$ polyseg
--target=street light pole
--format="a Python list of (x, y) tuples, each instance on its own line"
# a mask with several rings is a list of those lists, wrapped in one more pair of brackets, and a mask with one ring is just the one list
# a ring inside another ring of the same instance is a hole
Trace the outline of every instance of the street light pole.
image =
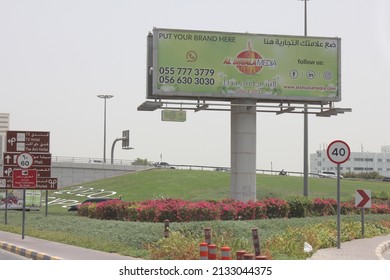
[(97, 95), (97, 97), (105, 99), (104, 100), (104, 139), (103, 156), (103, 162), (106, 163), (106, 100), (111, 98), (115, 96), (111, 95)]
[[(307, 104), (304, 104), (304, 145), (303, 152), (304, 156), (303, 161), (303, 186), (303, 193), (305, 197), (308, 197), (308, 173), (309, 169), (308, 158), (309, 158), (308, 151), (308, 108)], [(307, 34), (307, 1), (309, 0), (301, 0), (304, 1), (304, 35), (306, 38)]]

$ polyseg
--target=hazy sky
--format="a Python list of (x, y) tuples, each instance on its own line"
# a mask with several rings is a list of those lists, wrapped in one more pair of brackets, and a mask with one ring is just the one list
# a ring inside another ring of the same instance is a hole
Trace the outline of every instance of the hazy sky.
[[(0, 113), (10, 113), (10, 130), (39, 130), (51, 132), (51, 153), (55, 156), (103, 158), (103, 99), (96, 98), (98, 94), (111, 94), (115, 97), (107, 101), (107, 157), (109, 157), (112, 143), (126, 129), (130, 130), (130, 144), (135, 150), (123, 151), (119, 143), (116, 147), (115, 159), (145, 158), (152, 162), (162, 159), (173, 164), (230, 165), (230, 112), (187, 112), (187, 121), (183, 123), (161, 122), (161, 111), (141, 112), (136, 109), (146, 99), (146, 38), (152, 27), (266, 34), (304, 35), (303, 2), (295, 0), (185, 0), (141, 0), (0, 0)], [(353, 151), (379, 152), (382, 145), (390, 145), (390, 133), (388, 128), (390, 96), (390, 0), (313, 0), (308, 2), (308, 36), (341, 37), (341, 63), (342, 101), (337, 103), (337, 107), (352, 108), (352, 112), (329, 118), (309, 117), (309, 153), (313, 153), (323, 145), (338, 139), (346, 141)], [(257, 168), (266, 169), (283, 169), (293, 171), (303, 171), (303, 116), (299, 114), (283, 114), (257, 113)]]

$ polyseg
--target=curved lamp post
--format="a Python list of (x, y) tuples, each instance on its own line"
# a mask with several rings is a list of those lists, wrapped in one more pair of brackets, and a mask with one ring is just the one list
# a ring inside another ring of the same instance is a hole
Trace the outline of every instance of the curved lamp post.
[(103, 162), (106, 163), (106, 103), (107, 99), (114, 97), (113, 95), (97, 95), (97, 97), (105, 99), (104, 100), (104, 140), (103, 157)]

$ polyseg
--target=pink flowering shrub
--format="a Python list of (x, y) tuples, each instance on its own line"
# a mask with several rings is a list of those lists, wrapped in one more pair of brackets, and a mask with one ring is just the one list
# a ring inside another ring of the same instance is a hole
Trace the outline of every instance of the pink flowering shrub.
[(204, 201), (200, 201), (198, 202), (189, 203), (189, 204), (186, 210), (189, 212), (186, 215), (186, 217), (190, 216), (191, 217), (190, 221), (202, 221), (219, 220), (220, 216), (220, 211), (217, 204), (210, 202)]
[(268, 218), (267, 215), (266, 206), (262, 201), (258, 201), (254, 202), (255, 201), (250, 201), (246, 203), (242, 203), (237, 214), (239, 219), (245, 220), (264, 219)]
[[(354, 203), (350, 202), (341, 202), (340, 205), (340, 213), (343, 215), (356, 214), (358, 211), (358, 209), (356, 208)], [(337, 213), (337, 201), (335, 207)]]
[(91, 218), (95, 218), (94, 213), (95, 215), (96, 204), (92, 203), (85, 203), (77, 206), (77, 211), (79, 215)]
[(285, 200), (277, 198), (269, 198), (263, 201), (265, 205), (266, 210), (266, 214), (268, 218), (287, 218), (289, 209), (287, 202)]
[(336, 207), (333, 206), (336, 205), (337, 205), (337, 201), (333, 199), (323, 199), (317, 198), (313, 200), (313, 207), (314, 215), (317, 216), (324, 216), (335, 215), (336, 213)]
[(369, 213), (378, 214), (390, 214), (390, 206), (385, 204), (373, 204), (371, 208), (369, 209)]
[(125, 205), (122, 201), (117, 199), (112, 199), (114, 200), (109, 200), (102, 202), (97, 203), (96, 205), (95, 214), (96, 218), (100, 219), (113, 220), (123, 220), (125, 211), (124, 210), (124, 205)]
[[(230, 199), (226, 199), (218, 201), (189, 201), (178, 199), (167, 199), (149, 200), (141, 202), (126, 202), (119, 200), (110, 200), (96, 204), (92, 203), (81, 204), (78, 208), (78, 215), (99, 219), (114, 220), (149, 222), (163, 222), (168, 219), (171, 222), (208, 221), (213, 220), (248, 220), (274, 218), (301, 217), (299, 212), (291, 210), (287, 201), (279, 198), (269, 198), (264, 200), (243, 202)], [(324, 199), (316, 198), (309, 205), (311, 211), (306, 211), (309, 215), (322, 216), (335, 215), (337, 210), (337, 202), (333, 199)], [(340, 211), (343, 215), (359, 213), (360, 209), (356, 208), (352, 202), (342, 202)], [(390, 213), (390, 206), (385, 204), (373, 204), (371, 209), (369, 209), (369, 213), (381, 214)]]

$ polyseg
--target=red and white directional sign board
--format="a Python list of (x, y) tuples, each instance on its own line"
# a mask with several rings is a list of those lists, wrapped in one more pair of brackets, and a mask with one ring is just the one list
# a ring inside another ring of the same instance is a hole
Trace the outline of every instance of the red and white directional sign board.
[(355, 197), (355, 207), (364, 208), (371, 208), (371, 190), (356, 190)]
[[(7, 131), (6, 136), (6, 151), (3, 155), (3, 173), (1, 178), (3, 183), (0, 187), (4, 185), (5, 181), (5, 188), (20, 188), (20, 183), (17, 179), (22, 177), (17, 170), (35, 170), (36, 182), (35, 189), (57, 189), (58, 179), (51, 177), (51, 163), (50, 144), (50, 132), (44, 131)], [(30, 184), (27, 188), (33, 188)], [(15, 171), (17, 177), (15, 179)]]
[(15, 169), (13, 173), (12, 180), (13, 188), (24, 188), (35, 189), (37, 185), (37, 171), (34, 169)]
[[(37, 166), (33, 168), (30, 169), (35, 169), (37, 172), (37, 177), (50, 177), (51, 175), (51, 167), (49, 166)], [(18, 166), (14, 166), (4, 165), (3, 168), (3, 176), (6, 177), (12, 177), (15, 170), (22, 169)]]

